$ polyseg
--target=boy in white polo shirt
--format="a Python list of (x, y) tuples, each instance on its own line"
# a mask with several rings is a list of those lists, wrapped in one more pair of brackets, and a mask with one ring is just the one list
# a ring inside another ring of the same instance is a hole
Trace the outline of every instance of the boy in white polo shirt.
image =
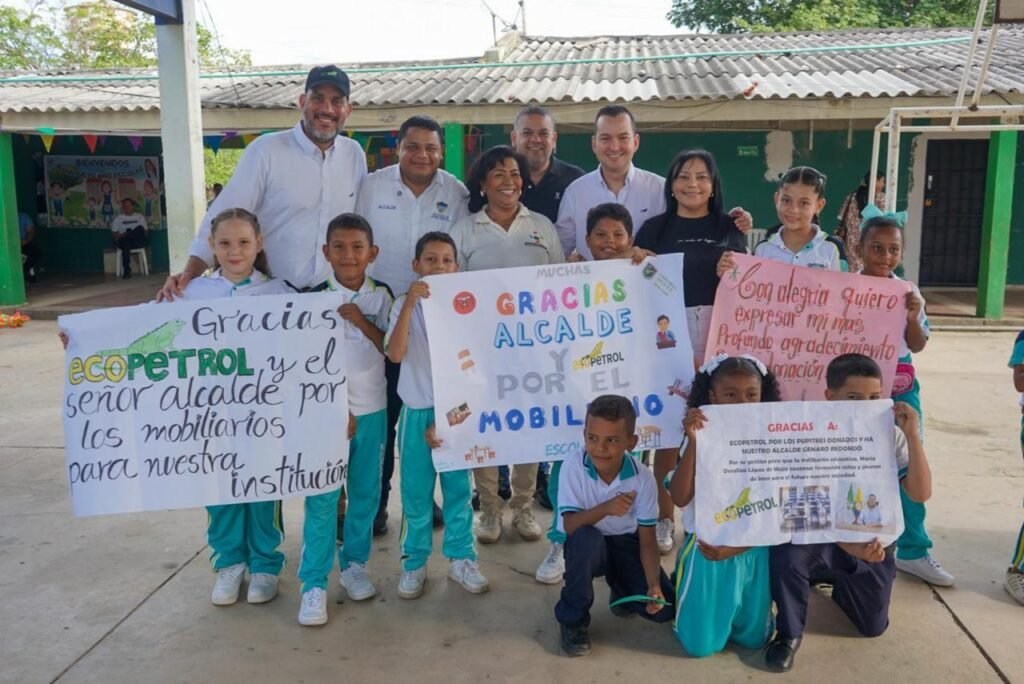
[[(381, 488), (380, 476), (387, 429), (383, 342), (393, 298), (388, 287), (366, 275), (367, 268), (378, 255), (370, 224), (358, 214), (343, 213), (328, 224), (323, 254), (334, 270), (330, 277), (310, 291), (336, 293), (340, 301), (338, 312), (344, 323), (338, 331), (338, 346), (344, 345), (347, 360), (350, 447), (346, 483), (348, 505), (344, 525), (344, 542), (338, 553), (342, 585), (351, 601), (361, 601), (373, 597), (377, 592), (365, 569), (370, 554), (373, 521), (377, 511)], [(306, 498), (302, 554), (298, 575), (302, 583), (302, 601), (298, 619), (302, 625), (320, 625), (327, 622), (326, 589), (333, 562), (337, 532), (339, 490)]]
[(627, 616), (635, 613), (656, 622), (670, 622), (675, 612), (665, 597), (673, 595), (671, 583), (660, 565), (655, 529), (658, 512), (657, 486), (653, 474), (628, 452), (635, 448), (638, 439), (635, 433), (636, 414), (633, 406), (625, 397), (603, 394), (589, 403), (584, 430), (585, 451), (564, 459), (559, 476), (559, 513), (565, 533), (565, 585), (555, 609), (555, 616), (560, 625), (561, 648), (570, 656), (585, 655), (591, 650), (588, 628), (594, 596), (593, 579), (604, 575), (610, 588), (611, 601), (633, 596), (648, 596), (652, 601), (633, 602), (612, 609), (616, 615)]
[[(398, 451), (400, 455), (400, 488), (403, 512), (402, 557), (402, 573), (398, 588), (399, 598), (414, 599), (422, 595), (427, 577), (427, 564), (432, 548), (433, 495), (437, 474), (433, 465), (431, 449), (440, 446), (434, 431), (434, 404), (429, 347), (420, 299), (430, 296), (429, 286), (419, 279), (410, 285), (407, 293), (398, 297), (392, 308), (385, 344), (386, 354), (393, 363), (401, 364), (398, 391), (403, 404), (398, 427)], [(449, 560), (448, 577), (471, 593), (485, 593), (490, 586), (477, 565), (472, 528), (473, 519), (469, 470), (440, 473), (444, 527), (443, 553)], [(417, 241), (412, 267), (419, 276), (436, 275), (458, 271), (457, 252), (454, 241), (446, 232), (428, 232)]]

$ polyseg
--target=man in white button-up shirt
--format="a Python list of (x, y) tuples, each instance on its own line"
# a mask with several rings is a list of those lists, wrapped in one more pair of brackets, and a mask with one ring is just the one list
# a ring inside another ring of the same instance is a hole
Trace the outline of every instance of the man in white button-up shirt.
[(398, 133), (398, 164), (376, 171), (365, 178), (359, 190), (356, 212), (368, 220), (374, 231), (374, 240), (381, 250), (377, 259), (371, 266), (370, 274), (376, 281), (386, 283), (396, 296), (405, 293), (411, 283), (418, 279), (411, 266), (417, 241), (424, 234), (434, 231), (450, 233), (452, 228), (467, 212), (468, 191), (455, 176), (439, 168), (442, 161), (442, 127), (433, 119), (426, 116), (413, 116), (402, 123)]
[(561, 201), (556, 226), (566, 256), (576, 251), (589, 261), (593, 258), (586, 244), (586, 217), (589, 210), (599, 204), (611, 202), (622, 204), (630, 211), (634, 226), (640, 227), (648, 219), (665, 211), (664, 186), (665, 179), (661, 176), (635, 167), (632, 163), (633, 156), (639, 148), (640, 138), (636, 132), (634, 116), (625, 106), (609, 105), (599, 110), (595, 120), (595, 133), (592, 139), (592, 149), (599, 163), (598, 169), (584, 175), (568, 186)]
[(160, 299), (178, 297), (188, 281), (203, 272), (213, 262), (207, 239), (212, 217), (227, 208), (244, 208), (256, 214), (261, 224), (271, 275), (286, 280), (297, 288), (313, 286), (325, 281), (332, 271), (319, 250), (325, 240), (326, 226), (334, 216), (354, 210), (360, 184), (366, 173), (366, 158), (358, 142), (338, 135), (351, 111), (349, 79), (343, 70), (331, 65), (312, 69), (307, 78), (305, 91), (298, 101), (304, 117), (293, 129), (262, 136), (246, 148), (230, 181), (218, 197), (212, 202), (190, 249), (190, 256), (183, 273), (170, 276), (159, 294)]

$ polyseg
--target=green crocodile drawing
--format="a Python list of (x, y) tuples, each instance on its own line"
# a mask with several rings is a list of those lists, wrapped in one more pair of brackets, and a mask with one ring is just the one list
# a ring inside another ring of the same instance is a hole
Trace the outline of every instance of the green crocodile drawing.
[(95, 354), (105, 357), (117, 355), (124, 356), (131, 354), (146, 354), (164, 351), (172, 348), (172, 343), (177, 335), (185, 327), (185, 322), (180, 319), (174, 319), (163, 324), (132, 342), (127, 347), (118, 349), (110, 349), (99, 351)]

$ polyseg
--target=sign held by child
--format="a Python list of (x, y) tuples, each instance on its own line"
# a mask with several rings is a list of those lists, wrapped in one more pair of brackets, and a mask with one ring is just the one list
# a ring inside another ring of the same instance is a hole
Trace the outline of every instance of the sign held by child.
[(328, 293), (302, 296), (283, 295), (215, 299), (100, 310), (60, 318), (59, 325), (68, 338), (63, 411), (68, 475), (74, 512), (78, 516), (276, 500), (335, 490), (343, 485), (348, 457), (348, 381), (336, 298)]

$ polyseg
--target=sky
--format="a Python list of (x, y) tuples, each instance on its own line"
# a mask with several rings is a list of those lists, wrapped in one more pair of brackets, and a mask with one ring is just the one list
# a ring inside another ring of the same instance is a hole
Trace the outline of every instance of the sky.
[[(289, 0), (255, 3), (250, 0), (195, 0), (198, 19), (209, 28), (215, 27), (226, 47), (250, 50), (254, 64), (342, 63), (480, 56), (493, 42), (491, 15), (481, 0)], [(531, 35), (572, 36), (619, 34), (667, 34), (680, 32), (665, 17), (672, 0), (525, 0), (526, 28)], [(518, 12), (518, 0), (485, 0), (488, 5), (507, 22), (513, 22)], [(275, 10), (253, 11), (254, 4)]]

